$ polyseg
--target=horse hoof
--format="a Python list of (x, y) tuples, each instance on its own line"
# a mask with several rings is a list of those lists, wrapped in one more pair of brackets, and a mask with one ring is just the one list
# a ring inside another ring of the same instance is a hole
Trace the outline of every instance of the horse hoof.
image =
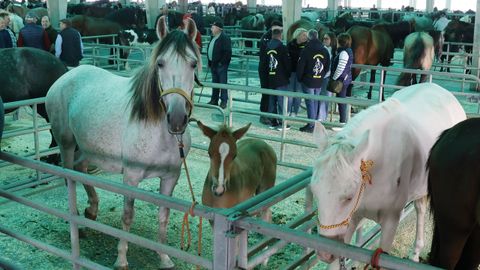
[(82, 239), (86, 239), (87, 237), (87, 233), (86, 229), (83, 228), (78, 230), (79, 232), (79, 238)]
[(88, 208), (86, 208), (84, 212), (85, 219), (86, 218), (93, 220), (96, 220), (97, 216), (95, 213), (95, 215), (91, 214), (88, 212)]
[(117, 270), (128, 270), (128, 265), (124, 266), (115, 266), (114, 269)]
[(173, 269), (175, 268), (175, 264), (173, 262), (169, 257), (168, 255), (160, 255), (160, 262), (159, 269), (165, 269), (165, 270), (169, 269)]

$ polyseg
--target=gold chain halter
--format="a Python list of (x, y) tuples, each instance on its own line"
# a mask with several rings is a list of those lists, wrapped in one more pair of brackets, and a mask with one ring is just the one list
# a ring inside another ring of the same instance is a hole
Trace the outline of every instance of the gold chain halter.
[(353, 215), (357, 209), (362, 194), (365, 188), (367, 182), (372, 185), (372, 178), (370, 172), (370, 170), (373, 166), (373, 161), (371, 160), (366, 160), (368, 161), (361, 160), (360, 170), (361, 172), (362, 177), (362, 181), (361, 186), (356, 198), (354, 206), (350, 212), (347, 218), (346, 218), (342, 221), (339, 223), (331, 225), (325, 225), (319, 224), (318, 227), (322, 229), (332, 229), (348, 225)]

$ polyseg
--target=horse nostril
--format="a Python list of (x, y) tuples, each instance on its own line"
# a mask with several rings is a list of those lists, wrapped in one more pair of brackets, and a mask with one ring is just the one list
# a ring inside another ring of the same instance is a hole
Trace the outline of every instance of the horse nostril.
[(167, 122), (170, 123), (170, 113), (167, 113)]
[(188, 124), (188, 116), (186, 115), (185, 114), (183, 123), (184, 125)]

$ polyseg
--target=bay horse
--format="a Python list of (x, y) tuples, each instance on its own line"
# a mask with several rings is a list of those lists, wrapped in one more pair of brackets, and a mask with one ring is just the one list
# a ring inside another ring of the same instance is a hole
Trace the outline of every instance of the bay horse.
[[(424, 32), (413, 32), (407, 36), (404, 43), (403, 62), (403, 67), (409, 69), (430, 70), (435, 56), (435, 51), (434, 40), (428, 33)], [(417, 74), (405, 72), (402, 72), (398, 78), (397, 85), (404, 86), (412, 85), (417, 83)], [(420, 77), (420, 83), (426, 82), (427, 78), (427, 74), (422, 74)]]
[[(56, 57), (50, 53), (36, 48), (23, 47), (21, 48), (8, 48), (0, 50), (0, 73), (5, 75), (0, 76), (0, 94), (4, 102), (11, 102), (36, 98), (45, 97), (49, 89), (57, 79), (67, 72), (67, 67)], [(45, 104), (38, 104), (37, 108), (37, 112), (49, 122), (49, 118), (45, 109)], [(45, 160), (50, 163), (57, 163), (59, 159), (58, 155), (51, 155)], [(57, 144), (53, 136), (50, 144), (50, 148), (57, 146)]]
[[(378, 222), (381, 226), (380, 248), (387, 252), (391, 249), (393, 240), (403, 209), (408, 202), (413, 201), (417, 213), (416, 238), (411, 259), (418, 261), (421, 249), (424, 245), (424, 215), (426, 211), (427, 175), (424, 166), (430, 149), (441, 132), (466, 118), (464, 110), (453, 94), (438, 85), (430, 83), (424, 83), (407, 87), (394, 93), (392, 97), (381, 103), (374, 105), (354, 116), (341, 131), (329, 138), (324, 127), (318, 122), (314, 130), (314, 139), (319, 149), (319, 156), (314, 164), (310, 187), (318, 206), (318, 231), (320, 235), (349, 243), (356, 228), (364, 217)], [(319, 259), (331, 263), (336, 257), (325, 251), (317, 251)]]
[[(474, 24), (456, 20), (451, 20), (448, 24), (444, 31), (444, 37), (446, 42), (451, 42), (468, 43), (473, 44), (474, 30)], [(442, 63), (447, 57), (447, 65), (452, 61), (453, 55), (441, 55)], [(459, 52), (460, 48), (460, 45), (450, 45), (449, 52)], [(472, 53), (473, 45), (465, 46), (464, 50), (467, 53)], [(472, 59), (469, 56), (467, 59), (467, 65), (471, 64)], [(450, 68), (448, 66), (445, 71), (450, 72)], [(439, 70), (443, 72), (443, 67)], [(445, 46), (443, 50), (446, 50)]]
[(430, 197), (430, 209), (433, 213), (434, 229), (430, 259), (431, 265), (447, 269), (477, 269), (480, 263), (480, 172), (478, 167), (480, 154), (480, 139), (478, 135), (480, 131), (480, 118), (470, 118), (443, 132), (432, 148), (427, 162), (428, 178), (428, 193)]
[[(277, 158), (275, 152), (271, 146), (262, 140), (251, 138), (239, 140), (246, 134), (251, 124), (249, 124), (242, 128), (233, 131), (225, 125), (221, 126), (218, 131), (198, 121), (196, 122), (204, 135), (210, 139), (210, 143), (208, 149), (208, 153), (210, 157), (210, 167), (204, 183), (202, 198), (202, 203), (208, 206), (218, 208), (230, 208), (241, 202), (274, 186), (276, 178), (276, 172)], [(263, 218), (266, 222), (271, 220), (271, 214), (269, 209), (263, 213)]]
[[(123, 184), (135, 187), (145, 178), (160, 177), (160, 193), (170, 197), (181, 172), (181, 158), (179, 154), (179, 140), (183, 142), (185, 154), (190, 150), (191, 140), (187, 125), (193, 106), (192, 98), (195, 69), (201, 67), (201, 57), (194, 40), (197, 29), (192, 20), (188, 23), (185, 32), (177, 30), (168, 32), (164, 16), (157, 23), (156, 29), (160, 41), (153, 50), (149, 61), (131, 78), (121, 77), (99, 68), (89, 65), (82, 65), (70, 71), (59, 79), (50, 89), (47, 95), (46, 106), (52, 125), (53, 134), (59, 144), (63, 166), (70, 169), (74, 168), (85, 173), (89, 162), (106, 171), (123, 174)], [(85, 217), (96, 220), (99, 199), (94, 187), (85, 185), (88, 197), (89, 206), (85, 210)], [(123, 230), (129, 231), (133, 220), (134, 210), (134, 198), (124, 196), (124, 209), (122, 219)], [(166, 243), (169, 209), (161, 205), (158, 214), (159, 224), (159, 242)], [(127, 240), (121, 239), (118, 245), (118, 254), (115, 264), (116, 269), (128, 269), (126, 253), (128, 248)], [(159, 253), (160, 261), (160, 268), (171, 268), (175, 266), (167, 254)], [(78, 159), (74, 161), (74, 151), (77, 146), (80, 154)]]
[(303, 28), (307, 30), (314, 29), (318, 31), (318, 35), (319, 37), (323, 37), (323, 35), (329, 31), (329, 28), (319, 22), (312, 22), (309, 20), (305, 19), (301, 19), (296, 21), (290, 25), (287, 31), (287, 42), (291, 41), (293, 38), (293, 33), (299, 28)]
[[(372, 65), (375, 66), (379, 64), (385, 67), (392, 65), (391, 60), (393, 58), (394, 50), (394, 45), (392, 39), (387, 31), (382, 28), (375, 29), (362, 26), (352, 26), (347, 32), (352, 37), (352, 49), (354, 57), (354, 64)], [(352, 71), (352, 81), (357, 78), (361, 71), (361, 70), (355, 67)], [(375, 82), (375, 78), (376, 70), (371, 70), (370, 80), (371, 84)], [(351, 96), (353, 84), (351, 84), (347, 90), (347, 96)], [(372, 86), (370, 86), (368, 93), (368, 98), (371, 99), (372, 95)]]

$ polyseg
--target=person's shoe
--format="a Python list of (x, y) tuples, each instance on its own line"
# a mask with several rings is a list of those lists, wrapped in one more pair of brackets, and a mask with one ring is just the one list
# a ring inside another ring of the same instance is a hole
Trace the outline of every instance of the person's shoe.
[(314, 126), (310, 124), (306, 124), (305, 126), (300, 128), (299, 130), (303, 132), (312, 133), (313, 133), (314, 127)]
[(281, 124), (277, 123), (279, 122), (275, 120), (271, 120), (271, 125), (268, 127), (271, 129), (278, 129), (276, 128), (281, 127)]
[(218, 102), (211, 101), (206, 104), (218, 106)]
[[(283, 129), (283, 125), (278, 125), (277, 128), (278, 131), (282, 131)], [(285, 128), (285, 130), (290, 130), (291, 128), (291, 126), (287, 124)]]
[(227, 107), (227, 102), (221, 102), (220, 106), (223, 110), (224, 109)]
[(269, 127), (272, 123), (271, 120), (264, 116), (260, 116), (260, 121), (259, 119), (260, 123), (261, 123), (265, 125), (269, 125)]

